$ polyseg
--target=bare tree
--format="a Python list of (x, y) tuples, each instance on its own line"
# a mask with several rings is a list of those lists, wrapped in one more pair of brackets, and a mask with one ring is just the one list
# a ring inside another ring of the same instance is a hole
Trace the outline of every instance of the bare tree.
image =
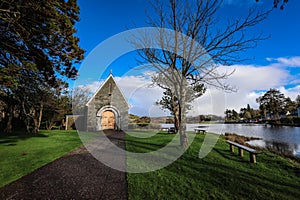
[[(286, 3), (287, 5), (288, 1), (289, 0), (273, 0), (273, 7), (276, 8), (279, 6), (280, 3), (280, 9), (283, 10)], [(261, 0), (256, 0), (256, 2), (259, 2)]]
[[(179, 106), (180, 108), (179, 100), (177, 97), (170, 88), (169, 84), (164, 81), (166, 81), (162, 75), (163, 74), (153, 74), (152, 79), (153, 83), (161, 88), (165, 90), (162, 97), (159, 101), (156, 102), (156, 105), (160, 105), (163, 110), (169, 110), (171, 115), (173, 115), (175, 132), (176, 134), (180, 128), (179, 117)], [(205, 93), (206, 89), (203, 83), (196, 82), (192, 84), (187, 86), (186, 91), (187, 95), (186, 96), (186, 104), (185, 106), (187, 111), (192, 109), (192, 107), (191, 102)]]
[(69, 98), (72, 99), (72, 110), (73, 114), (79, 114), (83, 115), (85, 111), (84, 112), (85, 106), (86, 104), (91, 97), (92, 95), (92, 91), (91, 93), (90, 89), (83, 87), (75, 87), (71, 92)]
[(250, 35), (246, 34), (248, 29), (256, 25), (267, 18), (269, 11), (265, 12), (254, 9), (250, 9), (244, 18), (235, 19), (233, 22), (228, 21), (226, 25), (218, 26), (217, 13), (223, 2), (216, 0), (209, 0), (185, 1), (169, 0), (168, 2), (162, 1), (158, 1), (152, 2), (154, 10), (157, 15), (149, 15), (149, 25), (157, 28), (156, 34), (141, 31), (140, 35), (135, 35), (133, 42), (138, 51), (142, 63), (150, 63), (151, 68), (164, 77), (165, 81), (164, 87), (167, 86), (177, 98), (179, 103), (179, 124), (180, 142), (181, 146), (186, 147), (188, 143), (186, 132), (186, 116), (187, 86), (202, 83), (206, 86), (211, 86), (225, 90), (232, 90), (234, 89), (222, 81), (234, 72), (220, 72), (219, 66), (224, 65), (229, 65), (245, 60), (239, 56), (240, 52), (256, 46), (258, 41), (266, 39), (262, 34)]

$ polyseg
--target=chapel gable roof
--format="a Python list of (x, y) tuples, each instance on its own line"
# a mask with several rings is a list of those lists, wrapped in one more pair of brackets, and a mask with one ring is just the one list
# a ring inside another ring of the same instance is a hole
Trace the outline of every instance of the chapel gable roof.
[(96, 91), (94, 94), (89, 100), (86, 104), (86, 106), (90, 106), (89, 105), (93, 100), (97, 96), (102, 93), (103, 93), (104, 89), (108, 87), (108, 84), (112, 84), (114, 86), (114, 90), (118, 90), (120, 92), (121, 96), (121, 99), (122, 97), (125, 103), (126, 101), (126, 103), (129, 108), (129, 105), (122, 91), (118, 86), (118, 85), (115, 80), (111, 72), (110, 75), (108, 77)]

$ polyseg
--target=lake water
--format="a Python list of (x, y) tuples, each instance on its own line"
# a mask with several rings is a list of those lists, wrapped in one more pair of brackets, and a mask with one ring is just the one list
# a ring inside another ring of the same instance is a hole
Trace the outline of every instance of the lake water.
[[(224, 134), (227, 132), (234, 133), (245, 136), (261, 138), (263, 140), (252, 140), (249, 144), (262, 147), (274, 149), (278, 151), (300, 157), (300, 127), (279, 126), (277, 127), (258, 124), (187, 124), (187, 131), (194, 131), (194, 128), (200, 126), (209, 132), (213, 132), (219, 134)], [(173, 126), (172, 124), (162, 124), (162, 127), (168, 127)]]

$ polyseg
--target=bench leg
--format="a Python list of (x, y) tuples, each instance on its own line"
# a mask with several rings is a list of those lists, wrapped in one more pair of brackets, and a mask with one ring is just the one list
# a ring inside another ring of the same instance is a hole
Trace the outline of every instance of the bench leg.
[(239, 149), (239, 156), (243, 157), (243, 149), (239, 148), (238, 151)]
[(256, 163), (256, 155), (252, 153), (250, 153), (250, 162), (252, 163)]
[(230, 145), (230, 151), (233, 152), (234, 152), (234, 147), (231, 143)]

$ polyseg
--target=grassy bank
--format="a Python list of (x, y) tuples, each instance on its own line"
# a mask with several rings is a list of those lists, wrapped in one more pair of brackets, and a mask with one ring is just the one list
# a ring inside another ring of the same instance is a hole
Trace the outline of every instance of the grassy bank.
[(70, 151), (80, 146), (81, 142), (76, 131), (64, 131), (57, 130), (53, 131), (42, 131), (36, 135), (23, 135), (21, 134), (9, 136), (0, 136), (0, 186), (1, 187), (23, 176), (48, 163), (60, 157)]
[[(157, 171), (141, 174), (128, 174), (128, 189), (129, 199), (298, 199), (300, 195), (300, 165), (289, 160), (268, 152), (263, 153), (258, 155), (257, 159), (258, 163), (254, 164), (249, 163), (249, 156), (246, 152), (243, 158), (238, 157), (237, 154), (232, 154), (229, 150), (228, 144), (221, 138), (212, 151), (203, 159), (198, 159), (198, 153), (204, 139), (204, 135), (198, 134), (191, 146), (183, 156), (175, 162), (167, 167)], [(158, 134), (158, 135), (145, 139), (134, 138), (128, 135), (126, 138), (126, 146), (127, 150), (135, 152), (144, 152), (164, 146), (174, 136), (165, 134)]]

